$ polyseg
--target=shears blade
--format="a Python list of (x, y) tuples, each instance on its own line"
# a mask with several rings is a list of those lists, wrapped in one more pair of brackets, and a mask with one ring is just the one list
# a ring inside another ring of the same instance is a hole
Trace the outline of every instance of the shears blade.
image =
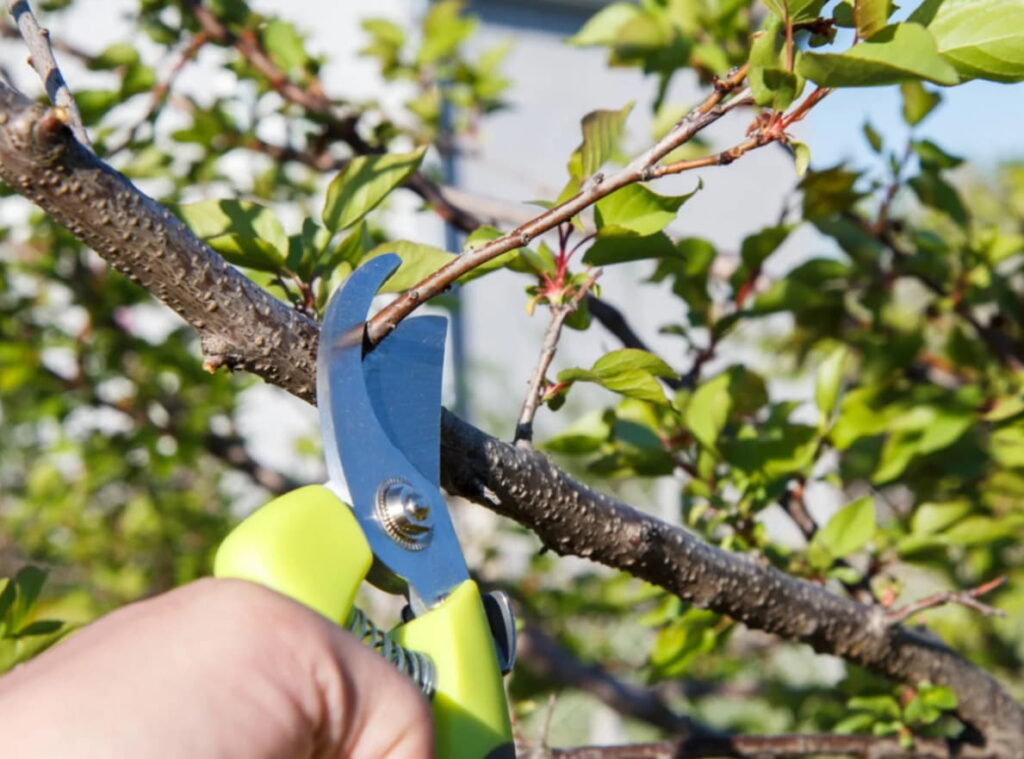
[(372, 301), (383, 282), (397, 269), (401, 259), (390, 253), (373, 259), (358, 268), (331, 299), (322, 324), (318, 360), (318, 402), (329, 482), (337, 492), (345, 493), (379, 563), (408, 583), (413, 610), (432, 607), (469, 576), (445, 503), (438, 486), (440, 400), (445, 320), (439, 317), (418, 317), (404, 322), (373, 351), (365, 354), (365, 323)]

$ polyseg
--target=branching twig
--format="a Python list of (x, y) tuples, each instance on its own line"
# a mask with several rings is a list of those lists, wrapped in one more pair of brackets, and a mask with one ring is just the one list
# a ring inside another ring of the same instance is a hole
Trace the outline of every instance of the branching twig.
[(91, 148), (91, 144), (82, 122), (76, 102), (61, 73), (53, 53), (48, 30), (40, 26), (27, 0), (10, 0), (9, 10), (30, 53), (30, 62), (42, 81), (51, 102), (63, 111), (64, 120), (80, 143)]
[(890, 611), (887, 616), (887, 620), (890, 625), (901, 624), (911, 617), (926, 610), (949, 604), (959, 604), (974, 610), (985, 616), (995, 616), (1006, 617), (1005, 612), (977, 600), (1006, 583), (1006, 576), (1001, 576), (974, 588), (962, 591), (950, 591), (937, 593), (918, 600), (898, 609)]
[(568, 221), (598, 200), (627, 185), (654, 178), (658, 161), (734, 108), (752, 103), (749, 93), (744, 90), (725, 103), (725, 98), (739, 88), (745, 78), (747, 66), (742, 66), (718, 83), (713, 92), (698, 106), (681, 119), (666, 136), (619, 171), (609, 176), (597, 174), (587, 180), (581, 192), (504, 235), (463, 254), (429, 276), (383, 309), (369, 322), (367, 334), (369, 341), (375, 344), (422, 303), (446, 289), (459, 277), (501, 254), (526, 245), (535, 237)]
[(110, 156), (123, 150), (133, 143), (140, 128), (147, 122), (155, 121), (168, 97), (175, 80), (189, 61), (194, 59), (207, 40), (206, 33), (201, 31), (192, 37), (163, 81), (151, 90), (149, 107), (143, 117), (133, 124), (119, 144), (106, 151), (105, 155)]
[(559, 338), (566, 319), (575, 311), (601, 274), (601, 270), (597, 270), (584, 283), (568, 301), (562, 304), (550, 304), (551, 316), (545, 335), (539, 359), (530, 382), (529, 388), (520, 413), (514, 436), (514, 443), (529, 445), (532, 440), (533, 428), (533, 420), (543, 398), (547, 371), (555, 355)]

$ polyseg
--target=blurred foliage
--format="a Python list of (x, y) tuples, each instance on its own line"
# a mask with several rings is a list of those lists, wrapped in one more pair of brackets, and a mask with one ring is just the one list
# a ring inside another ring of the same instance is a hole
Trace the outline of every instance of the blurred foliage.
[[(917, 132), (942, 99), (937, 87), (977, 78), (1014, 82), (1024, 76), (1020, 8), (990, 0), (928, 0), (904, 22), (890, 23), (892, 4), (706, 0), (646, 0), (608, 4), (568, 42), (605, 48), (610, 66), (636, 67), (659, 83), (653, 107), (662, 134), (681, 112), (666, 96), (673, 76), (691, 71), (704, 85), (743, 63), (762, 119), (777, 118), (815, 86), (900, 86), (910, 138), (900, 145), (865, 124), (864, 137), (878, 159), (872, 166), (809, 166), (809, 147), (793, 143), (802, 202), (775, 225), (748, 234), (737, 252), (669, 232), (691, 195), (667, 196), (641, 184), (625, 187), (595, 204), (592, 234), (579, 219), (482, 267), (522, 274), (531, 310), (567, 304), (596, 267), (642, 262), (650, 286), (670, 289), (679, 306), (662, 331), (680, 338), (687, 367), (634, 348), (610, 351), (587, 367), (563, 367), (544, 387), (544, 401), (555, 411), (582, 381), (608, 390), (607, 404), (570, 419), (544, 449), (607, 489), (649, 488), (671, 476), (681, 523), (708, 541), (864, 601), (896, 608), (934, 591), (972, 588), (1000, 576), (1008, 581), (984, 600), (1008, 613), (996, 619), (950, 605), (915, 618), (1024, 697), (1024, 551), (1024, 166), (1009, 164), (981, 175)], [(502, 47), (481, 52), (471, 39), (478, 22), (453, 0), (435, 3), (415, 30), (381, 19), (365, 20), (363, 53), (403, 95), (400, 107), (323, 91), (319, 74), (328, 61), (287, 18), (257, 13), (241, 0), (217, 0), (204, 5), (221, 32), (210, 33), (188, 4), (142, 0), (129, 22), (151, 45), (118, 44), (85, 55), (88, 68), (105, 74), (108, 86), (75, 93), (99, 154), (176, 211), (214, 249), (293, 307), (316, 316), (335, 287), (359, 264), (388, 249), (401, 254), (404, 267), (388, 286), (406, 288), (455, 254), (387, 234), (388, 200), (419, 173), (436, 174), (438, 158), (503, 102)], [(80, 620), (208, 573), (211, 552), (238, 518), (234, 479), (254, 466), (238, 433), (239, 397), (252, 380), (205, 372), (194, 335), (45, 216), (33, 211), (0, 231), (0, 573), (14, 576), (0, 592), (0, 668), (28, 656), (61, 631), (35, 613)], [(624, 576), (587, 568), (567, 578), (549, 555), (533, 553), (521, 571), (501, 575), (526, 612), (580, 658), (663, 689), (673, 705), (719, 726), (752, 731), (828, 730), (957, 735), (954, 691), (927, 683), (897, 687), (849, 666), (818, 667), (809, 650), (768, 639)], [(612, 103), (583, 117), (581, 144), (568, 158), (565, 200), (603, 167), (629, 158), (622, 141), (632, 106)], [(212, 47), (214, 66), (233, 86), (198, 92), (176, 85), (176, 71)], [(527, 714), (555, 684), (521, 669), (511, 681), (520, 714)], [(488, 561), (533, 538), (506, 524), (483, 548)], [(806, 246), (786, 276), (768, 277), (770, 258), (798, 244)], [(731, 349), (741, 327), (766, 323), (762, 344)], [(466, 242), (467, 250), (502, 234), (482, 226)], [(587, 330), (592, 322), (584, 301), (567, 326)], [(25, 562), (50, 568), (52, 592), (39, 596), (43, 573)], [(805, 391), (799, 402), (779, 387), (795, 379)], [(999, 12), (1001, 37), (979, 21)], [(671, 158), (708, 152), (697, 140)], [(314, 104), (288, 96), (286, 83), (312, 96)], [(28, 206), (9, 199), (14, 218)]]

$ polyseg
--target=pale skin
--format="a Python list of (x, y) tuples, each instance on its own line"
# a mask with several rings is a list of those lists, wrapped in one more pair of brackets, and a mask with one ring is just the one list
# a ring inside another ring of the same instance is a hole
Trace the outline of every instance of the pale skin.
[(196, 759), (431, 759), (434, 755), (429, 706), (413, 684), (382, 658), (325, 618), (274, 592), (244, 581), (209, 579), (131, 605), (107, 615), (0, 680), (0, 732), (3, 755), (23, 759), (191, 758)]

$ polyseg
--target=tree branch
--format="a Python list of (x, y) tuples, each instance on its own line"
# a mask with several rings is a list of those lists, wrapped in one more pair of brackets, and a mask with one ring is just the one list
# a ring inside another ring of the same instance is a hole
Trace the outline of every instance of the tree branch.
[(992, 756), (985, 749), (936, 738), (916, 738), (911, 746), (904, 746), (898, 737), (880, 737), (869, 735), (774, 735), (770, 736), (695, 736), (680, 743), (671, 741), (627, 746), (599, 746), (567, 749), (549, 749), (551, 759), (785, 759), (793, 757), (862, 757), (866, 759), (980, 759)]
[[(627, 506), (572, 479), (539, 452), (502, 443), (444, 411), (442, 415), (442, 473), (446, 488), (525, 524), (556, 552), (586, 557), (667, 588), (685, 600), (789, 640), (798, 641), (914, 687), (923, 680), (951, 687), (958, 697), (957, 714), (985, 737), (987, 756), (1014, 759), (1024, 756), (1024, 710), (991, 676), (930, 637), (885, 623), (885, 610), (835, 596), (824, 588), (702, 542), (694, 535)], [(149, 290), (199, 331), (209, 364), (250, 371), (308, 401), (314, 401), (317, 325), (253, 284), (215, 254), (170, 213), (77, 143), (54, 109), (43, 108), (0, 83), (0, 177), (46, 211), (128, 277)]]
[(53, 53), (48, 30), (40, 26), (27, 0), (10, 0), (9, 10), (30, 53), (29, 61), (42, 81), (51, 102), (63, 111), (62, 115), (78, 141), (88, 147), (92, 147), (75, 100), (62, 75)]

